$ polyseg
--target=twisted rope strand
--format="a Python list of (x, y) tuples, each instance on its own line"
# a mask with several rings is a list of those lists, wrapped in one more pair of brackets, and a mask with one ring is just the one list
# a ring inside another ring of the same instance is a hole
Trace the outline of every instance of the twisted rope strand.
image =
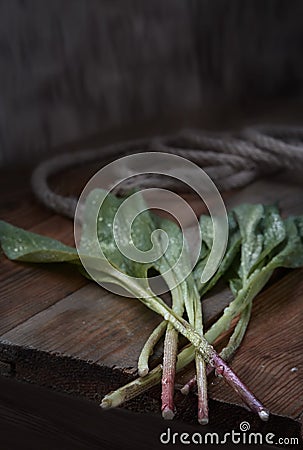
[[(77, 203), (77, 198), (63, 196), (53, 191), (48, 184), (49, 177), (66, 169), (96, 161), (105, 163), (118, 157), (145, 151), (155, 151), (176, 154), (194, 162), (206, 171), (221, 191), (242, 187), (248, 184), (264, 174), (272, 174), (282, 169), (303, 170), (303, 128), (284, 126), (262, 126), (246, 128), (235, 135), (224, 133), (219, 134), (192, 130), (184, 130), (176, 135), (143, 139), (115, 144), (98, 149), (86, 150), (58, 155), (40, 164), (34, 171), (32, 175), (32, 185), (33, 191), (39, 200), (46, 206), (56, 212), (73, 219)], [(178, 190), (178, 182), (167, 177), (153, 175), (133, 177), (123, 184), (123, 191), (135, 187), (146, 187), (157, 186)]]

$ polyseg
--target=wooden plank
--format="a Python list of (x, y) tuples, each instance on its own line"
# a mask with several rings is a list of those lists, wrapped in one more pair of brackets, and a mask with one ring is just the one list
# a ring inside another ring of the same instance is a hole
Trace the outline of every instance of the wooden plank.
[[(297, 270), (273, 285), (258, 296), (254, 303), (251, 322), (243, 343), (233, 360), (231, 365), (253, 391), (270, 409), (273, 413), (282, 414), (297, 419), (303, 411), (303, 355), (301, 349), (303, 340), (302, 327), (303, 293), (302, 270)], [(228, 209), (244, 202), (278, 203), (283, 216), (303, 213), (303, 191), (300, 178), (297, 174), (293, 174), (291, 183), (289, 174), (280, 174), (267, 180), (260, 180), (245, 188), (226, 200)], [(230, 403), (240, 404), (238, 396), (225, 385), (219, 378), (211, 382), (210, 393), (211, 397)], [(298, 367), (297, 371), (290, 370)]]
[(302, 182), (297, 173), (272, 176), (265, 180), (261, 179), (235, 193), (233, 196), (229, 196), (226, 202), (227, 207), (231, 208), (244, 202), (251, 203), (277, 204), (283, 216), (303, 214), (303, 189)]
[[(165, 422), (157, 415), (151, 413), (147, 414), (139, 414), (121, 409), (104, 411), (95, 404), (79, 399), (57, 393), (40, 387), (11, 380), (0, 378), (0, 421), (1, 447), (6, 450), (39, 450), (43, 449), (70, 450), (115, 450), (120, 449), (127, 450), (140, 449), (149, 450), (164, 449), (159, 439), (160, 434), (166, 431), (168, 425), (171, 430), (171, 436), (175, 433), (188, 433), (191, 437), (193, 433), (220, 432), (221, 436), (233, 429), (232, 417), (237, 417), (240, 422), (245, 420), (252, 424), (254, 431), (258, 430), (250, 413), (236, 406), (227, 406), (219, 402), (211, 401), (211, 410), (215, 412), (212, 423), (202, 428), (197, 424), (187, 424), (179, 421)], [(276, 417), (271, 422), (270, 431), (277, 436), (285, 436), (300, 437), (299, 425), (281, 417)], [(173, 449), (183, 449), (184, 445), (179, 440), (173, 445)], [(215, 446), (204, 444), (203, 449), (211, 449)], [(248, 448), (238, 444), (236, 448), (240, 450)], [(266, 430), (260, 430), (265, 437)], [(276, 449), (276, 446), (270, 446), (271, 449)]]
[[(0, 326), (0, 334), (4, 333), (61, 299), (85, 285), (87, 281), (80, 275), (70, 268), (64, 265), (55, 265), (51, 264), (46, 266), (41, 265), (14, 263), (1, 256), (0, 273), (0, 309), (1, 313)], [(31, 192), (30, 183), (30, 171), (9, 169), (1, 172), (1, 182), (2, 188), (1, 192), (0, 215), (1, 220), (5, 220), (17, 226), (58, 239), (69, 245), (74, 245), (73, 230), (73, 222), (53, 213), (38, 203)]]
[[(252, 390), (272, 412), (297, 419), (303, 411), (303, 357), (302, 346), (303, 292), (303, 269), (293, 271), (259, 295), (255, 301), (250, 324), (242, 345), (231, 362), (231, 366), (242, 378)], [(227, 387), (223, 381), (217, 378), (214, 383), (210, 385), (210, 394), (213, 398), (230, 403), (239, 404), (239, 399), (235, 393)]]
[[(5, 258), (1, 258), (0, 275), (1, 292), (0, 299), (0, 309), (1, 313), (0, 328), (0, 333), (4, 333), (15, 326), (31, 317), (38, 312), (44, 309), (88, 283), (79, 273), (66, 265), (56, 265), (52, 264), (48, 265), (23, 264), (10, 261)], [(56, 238), (68, 244), (73, 245), (73, 230), (71, 222), (61, 217), (55, 215), (29, 228), (32, 231)]]
[[(86, 286), (69, 295), (62, 300), (36, 314), (26, 321), (6, 333), (2, 334), (1, 339), (22, 347), (30, 346), (32, 348), (47, 352), (71, 356), (110, 367), (125, 368), (136, 368), (139, 353), (151, 331), (161, 320), (158, 315), (149, 310), (137, 300), (113, 295), (93, 283)], [(226, 290), (222, 297), (222, 292), (210, 295), (204, 303), (204, 307), (206, 323), (212, 321), (230, 301), (231, 297), (230, 291)]]
[(144, 343), (151, 329), (159, 323), (158, 316), (133, 299), (114, 296), (95, 284), (91, 283), (70, 295), (3, 335), (2, 339), (20, 346), (30, 346), (48, 352), (62, 354), (84, 359), (85, 361), (96, 362), (109, 367), (135, 367), (139, 349)]
[[(42, 266), (28, 266), (24, 264), (14, 268), (18, 265), (6, 260), (1, 268), (1, 284), (0, 307), (1, 314), (0, 325), (0, 334), (4, 333), (41, 311), (65, 297), (87, 283), (85, 279), (71, 268), (56, 265)], [(8, 275), (5, 277), (6, 270)]]
[[(138, 302), (114, 296), (87, 282), (79, 275), (62, 266), (56, 267), (47, 266), (39, 267), (13, 263), (1, 258), (0, 287), (1, 332), (0, 359), (14, 363), (16, 377), (63, 389), (93, 398), (97, 391), (98, 398), (111, 386), (117, 386), (127, 379), (134, 373), (140, 349), (146, 338), (159, 319), (156, 315), (146, 309)], [(230, 194), (226, 201), (229, 206), (245, 201), (280, 202), (284, 214), (302, 212), (302, 185), (281, 181), (277, 178), (254, 183), (235, 195)], [(250, 353), (254, 355), (254, 364), (261, 364), (253, 343), (263, 336), (262, 319), (257, 319), (256, 326), (253, 321), (250, 328), (255, 330), (250, 338), (248, 333), (239, 357), (239, 373), (262, 399), (267, 397), (273, 410), (295, 418), (299, 410), (303, 411), (303, 403), (299, 397), (295, 406), (288, 408), (285, 401), (278, 400), (276, 396), (270, 397), (271, 387), (270, 380), (263, 384), (263, 377), (258, 378), (246, 363), (250, 361)], [(72, 223), (55, 215), (40, 217), (36, 226), (34, 218), (26, 219), (25, 211), (23, 218), (15, 224), (62, 240), (68, 244), (72, 244)], [(205, 319), (209, 321), (219, 314), (230, 298), (230, 292), (214, 293), (204, 300)], [(298, 310), (289, 307), (285, 300), (292, 292), (288, 283), (283, 298), (278, 297), (275, 316), (289, 314), (289, 320), (294, 326), (296, 338), (301, 344), (303, 335), (293, 314)], [(280, 366), (277, 347), (270, 353), (271, 347), (266, 347), (273, 360), (277, 359), (283, 379), (281, 386), (294, 386), (295, 392), (301, 392), (292, 381), (293, 373)], [(214, 398), (228, 402), (235, 401), (227, 386), (212, 387), (211, 392)], [(262, 314), (267, 315), (268, 301), (260, 302)], [(271, 331), (277, 336), (280, 332), (277, 322), (273, 322)], [(145, 406), (155, 402), (155, 398), (152, 394)], [(267, 341), (270, 346), (276, 343), (268, 335)], [(12, 217), (18, 219), (18, 207)], [(275, 385), (276, 391), (280, 385), (278, 380)], [(4, 218), (9, 219), (10, 215), (8, 211)]]

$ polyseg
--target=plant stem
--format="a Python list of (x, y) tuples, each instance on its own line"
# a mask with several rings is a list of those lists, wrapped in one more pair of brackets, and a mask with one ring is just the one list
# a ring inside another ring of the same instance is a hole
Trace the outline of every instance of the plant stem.
[(188, 333), (188, 327), (186, 326), (184, 330), (180, 328), (180, 332), (186, 336), (195, 346), (200, 353), (209, 364), (216, 369), (217, 373), (221, 373), (226, 382), (233, 388), (252, 411), (257, 412), (262, 420), (267, 420), (269, 416), (268, 412), (261, 403), (249, 390), (233, 371), (228, 366), (219, 355), (218, 355), (210, 344), (205, 344), (205, 339), (202, 337), (199, 343), (196, 334)]
[[(175, 378), (176, 370), (176, 363), (178, 348), (178, 332), (170, 322), (167, 327), (164, 345), (163, 364), (162, 381), (161, 403), (162, 418), (170, 420), (174, 417), (175, 412), (174, 401)], [(184, 312), (184, 302), (183, 291), (187, 292), (187, 285), (182, 283), (171, 290), (172, 300), (172, 308), (175, 313), (182, 316)]]
[(151, 289), (149, 292), (152, 296), (148, 298), (146, 295), (148, 291), (136, 283), (133, 284), (129, 282), (129, 289), (132, 288), (138, 299), (148, 307), (163, 316), (165, 320), (169, 320), (176, 329), (188, 339), (207, 362), (218, 371), (222, 372), (222, 374), (227, 383), (231, 385), (236, 392), (240, 395), (243, 400), (252, 410), (257, 412), (262, 420), (268, 420), (269, 414), (262, 404), (258, 401), (232, 370), (228, 367), (215, 351), (213, 347), (209, 344), (205, 338), (200, 336), (187, 322), (175, 313), (172, 309), (167, 306), (163, 300), (153, 295)]
[(140, 377), (146, 376), (149, 372), (149, 367), (148, 362), (149, 358), (153, 352), (155, 346), (164, 333), (167, 327), (167, 321), (162, 321), (153, 331), (147, 340), (143, 347), (139, 357), (138, 364), (138, 373)]
[(262, 420), (267, 421), (269, 417), (269, 413), (264, 407), (258, 399), (250, 392), (246, 386), (229, 367), (222, 358), (218, 355), (214, 355), (213, 359), (213, 363), (216, 371), (222, 375), (227, 383), (232, 387), (246, 404), (252, 411), (257, 413)]
[(196, 351), (195, 361), (196, 365), (196, 380), (198, 388), (198, 422), (202, 425), (208, 424), (208, 405), (207, 382), (206, 365), (201, 355)]
[(242, 343), (244, 337), (250, 320), (252, 307), (252, 301), (248, 303), (248, 304), (242, 312), (238, 322), (231, 337), (230, 338), (227, 346), (221, 350), (220, 356), (226, 361), (232, 358), (232, 357)]
[(175, 413), (174, 402), (174, 387), (175, 377), (176, 359), (178, 347), (178, 333), (174, 327), (169, 322), (167, 329), (164, 344), (163, 366), (162, 381), (162, 389), (161, 398), (162, 404), (161, 409), (162, 413), (162, 417), (169, 420), (173, 418)]
[[(204, 337), (199, 335), (189, 324), (166, 305), (165, 306), (157, 302), (159, 313), (163, 313), (165, 320), (169, 320), (175, 328), (187, 338), (194, 345), (196, 349), (201, 355), (211, 366), (215, 367), (218, 371), (222, 371), (222, 375), (226, 380), (239, 394), (244, 401), (251, 406), (255, 403), (255, 409), (265, 410), (260, 403), (249, 391), (243, 383), (239, 379), (235, 373), (231, 370), (217, 354), (212, 346), (208, 343)], [(165, 312), (162, 310), (164, 306)]]
[(159, 365), (153, 369), (149, 372), (147, 376), (143, 377), (139, 377), (125, 385), (115, 390), (104, 396), (100, 405), (103, 408), (110, 408), (119, 406), (123, 403), (143, 393), (147, 390), (159, 383), (161, 379), (162, 369), (162, 365)]
[(218, 336), (218, 331), (227, 331), (230, 327), (232, 321), (237, 315), (243, 311), (246, 307), (255, 297), (261, 290), (267, 282), (272, 275), (273, 271), (266, 270), (262, 270), (255, 275), (254, 274), (253, 279), (247, 280), (246, 286), (239, 290), (238, 294), (234, 300), (224, 310), (223, 314), (212, 326), (208, 331), (208, 340), (213, 341), (214, 336)]
[[(222, 349), (220, 353), (220, 357), (226, 361), (229, 361), (239, 347), (244, 337), (250, 319), (252, 306), (252, 302), (250, 302), (243, 311), (226, 347)], [(191, 390), (195, 388), (196, 384), (196, 376), (194, 376), (181, 388), (181, 392), (186, 396)], [(207, 375), (209, 375), (213, 370), (212, 366), (207, 366)]]
[[(194, 389), (197, 383), (196, 380), (196, 375), (193, 376), (188, 382), (184, 384), (182, 388), (180, 390), (183, 395), (188, 395), (189, 392)], [(209, 367), (208, 365), (207, 367)]]
[[(100, 407), (105, 408), (116, 407), (129, 400), (139, 395), (160, 382), (162, 373), (162, 365), (160, 364), (150, 371), (146, 377), (139, 377), (125, 385), (110, 393), (105, 396), (102, 401)], [(181, 370), (194, 360), (194, 354), (192, 350), (192, 346), (188, 346), (179, 353), (177, 360), (176, 367), (177, 372)]]
[[(200, 353), (196, 351), (195, 354), (196, 376), (196, 380), (198, 388), (198, 422), (203, 425), (208, 423), (208, 404), (207, 383), (206, 364)], [(202, 307), (200, 297), (195, 285), (193, 285), (193, 299), (195, 315), (195, 319), (194, 326), (196, 330), (197, 330), (201, 337), (203, 337), (203, 326)]]

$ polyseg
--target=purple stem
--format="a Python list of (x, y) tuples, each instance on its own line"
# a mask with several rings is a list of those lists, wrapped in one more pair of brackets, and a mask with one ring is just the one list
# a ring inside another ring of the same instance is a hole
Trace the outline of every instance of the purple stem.
[[(252, 411), (258, 414), (263, 421), (267, 421), (269, 417), (269, 412), (262, 404), (249, 390), (246, 386), (238, 377), (229, 367), (223, 359), (219, 355), (215, 354), (213, 355), (212, 362), (213, 365), (207, 365), (207, 376), (214, 370), (216, 375), (224, 378), (227, 383), (233, 388)], [(189, 393), (189, 391), (194, 389), (197, 381), (195, 375), (181, 388), (181, 392), (185, 395)]]
[(223, 376), (225, 380), (238, 394), (250, 409), (254, 412), (258, 414), (263, 421), (267, 421), (269, 417), (269, 412), (262, 404), (249, 390), (246, 386), (238, 377), (229, 367), (223, 359), (215, 352), (213, 353), (211, 364), (215, 369), (217, 374)]

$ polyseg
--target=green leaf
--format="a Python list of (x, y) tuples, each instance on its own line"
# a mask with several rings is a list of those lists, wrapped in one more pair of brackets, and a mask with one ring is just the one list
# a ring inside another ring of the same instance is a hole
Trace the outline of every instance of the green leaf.
[(303, 216), (297, 216), (295, 219), (296, 224), (298, 231), (299, 234), (301, 238), (302, 241), (303, 239)]
[(240, 229), (242, 241), (241, 254), (241, 262), (239, 270), (239, 275), (243, 282), (248, 279), (255, 270), (260, 269), (266, 265), (268, 261), (268, 257), (272, 258), (277, 250), (279, 252), (279, 244), (285, 240), (286, 234), (285, 226), (284, 222), (280, 216), (278, 209), (275, 205), (250, 205), (244, 204), (234, 208), (234, 213)]
[(69, 262), (78, 262), (79, 260), (78, 254), (76, 249), (68, 246), (54, 239), (47, 237), (21, 229), (3, 221), (0, 221), (0, 240), (2, 248), (5, 254), (9, 259), (35, 263), (46, 263)]
[(232, 320), (250, 303), (266, 284), (276, 268), (281, 267), (295, 268), (303, 266), (302, 218), (289, 217), (283, 222), (275, 206), (259, 207), (262, 205), (242, 205), (236, 209), (236, 217), (241, 231), (242, 241), (241, 262), (237, 277), (230, 277), (230, 286), (235, 298), (224, 310), (223, 314), (208, 332), (210, 336), (215, 336), (222, 329), (229, 329)]
[(190, 273), (190, 265), (187, 247), (181, 230), (177, 224), (169, 220), (153, 215), (152, 217), (155, 228), (161, 229), (164, 232), (167, 239), (164, 239), (164, 234), (159, 234), (158, 240), (159, 250), (162, 254), (162, 257), (155, 261), (153, 265), (155, 269), (159, 271), (163, 276), (167, 271), (172, 272), (171, 270), (173, 267), (173, 275), (172, 284), (177, 278), (180, 282), (184, 280), (184, 273)]
[(279, 245), (285, 240), (286, 236), (286, 231), (284, 222), (279, 213), (278, 208), (274, 205), (264, 205), (264, 217), (261, 222), (260, 226), (263, 234), (263, 247), (259, 257), (254, 265), (251, 269), (251, 273), (259, 267), (262, 267), (267, 264), (268, 260), (272, 258), (279, 250)]
[[(80, 252), (84, 255), (95, 256), (98, 260), (106, 259), (112, 266), (128, 275), (135, 277), (146, 277), (147, 271), (150, 265), (138, 263), (124, 255), (118, 247), (117, 242), (118, 240), (122, 246), (130, 246), (130, 238), (136, 235), (134, 245), (139, 247), (142, 251), (151, 249), (150, 232), (150, 227), (146, 227), (147, 222), (146, 214), (143, 213), (132, 222), (132, 233), (130, 237), (127, 233), (122, 220), (128, 218), (121, 217), (122, 224), (115, 224), (114, 221), (117, 214), (118, 210), (127, 199), (125, 198), (118, 198), (112, 194), (99, 188), (91, 191), (86, 200), (84, 210), (84, 216), (82, 232), (80, 244)], [(132, 211), (129, 211), (130, 217), (135, 213), (134, 208), (136, 206), (139, 212), (139, 205), (132, 204)], [(116, 233), (114, 237), (114, 229)]]
[(260, 227), (261, 220), (264, 216), (264, 206), (259, 204), (255, 205), (247, 204), (243, 204), (234, 208), (233, 213), (238, 224), (240, 231), (242, 240), (241, 251), (241, 261), (239, 271), (240, 278), (247, 279), (253, 267), (259, 260), (263, 247), (264, 236)]
[(263, 223), (264, 242), (263, 249), (261, 256), (262, 259), (271, 252), (275, 248), (285, 239), (286, 235), (286, 231), (284, 222), (280, 215), (278, 208), (274, 205), (264, 205), (265, 217)]
[[(174, 266), (181, 277), (184, 270), (188, 269), (187, 253), (185, 252), (182, 259), (183, 238), (181, 230), (174, 222), (157, 216), (149, 211), (142, 195), (138, 192), (129, 197), (121, 199), (101, 189), (92, 190), (86, 200), (80, 248), (81, 253), (97, 257), (104, 256), (115, 267), (127, 274), (133, 276), (146, 276), (148, 268), (153, 267), (162, 274)], [(151, 262), (135, 262), (136, 252), (133, 259), (128, 257), (121, 251), (127, 250), (129, 255), (132, 246), (135, 251), (143, 251), (142, 258), (146, 257), (146, 252), (154, 251), (150, 253)], [(131, 221), (131, 227), (127, 226)]]
[(167, 246), (162, 241), (163, 235), (159, 235), (159, 242), (160, 250), (164, 255), (154, 263), (154, 267), (162, 275), (168, 286), (172, 294), (174, 309), (182, 316), (184, 305), (190, 322), (193, 325), (195, 318), (195, 309), (194, 300), (198, 295), (191, 269), (188, 248), (181, 229), (177, 224), (169, 220), (153, 215), (155, 226), (160, 228), (165, 232), (168, 239)]
[(303, 266), (303, 244), (301, 232), (302, 232), (301, 225), (302, 225), (301, 220), (293, 217), (288, 217), (284, 222), (286, 234), (286, 238), (280, 247), (280, 252), (273, 256), (267, 266), (271, 269), (280, 267), (293, 268), (297, 268)]
[(228, 270), (232, 265), (236, 258), (239, 252), (241, 242), (241, 238), (240, 233), (235, 233), (230, 239), (226, 252), (219, 267), (217, 271), (201, 291), (201, 294), (204, 294), (217, 284), (218, 281), (223, 277), (224, 277)]
[(226, 251), (218, 269), (211, 279), (207, 283), (202, 285), (200, 282), (201, 276), (206, 264), (211, 249), (213, 236), (213, 227), (209, 216), (200, 216), (200, 223), (202, 235), (202, 246), (204, 243), (204, 252), (202, 251), (200, 255), (200, 259), (197, 264), (194, 270), (194, 277), (199, 288), (200, 295), (204, 294), (208, 291), (224, 276), (234, 261), (239, 252), (241, 241), (241, 236), (236, 221), (235, 221), (232, 213), (228, 213), (229, 235)]
[(201, 215), (199, 221), (201, 230), (202, 240), (202, 241), (206, 246), (209, 251), (211, 250), (213, 243), (213, 223), (211, 217), (207, 215)]
[[(102, 189), (95, 189), (89, 193), (86, 199), (84, 207), (82, 230), (80, 244), (79, 248), (82, 262), (88, 270), (91, 277), (101, 283), (112, 283), (126, 290), (137, 297), (141, 291), (142, 296), (146, 296), (150, 289), (147, 277), (147, 271), (150, 265), (136, 262), (124, 255), (117, 246), (117, 239), (123, 242), (126, 238), (130, 241), (130, 236), (126, 234), (125, 224), (115, 224), (115, 218), (119, 209), (127, 198), (118, 198), (112, 194)], [(136, 220), (136, 233), (140, 232), (145, 235), (139, 239), (146, 240), (145, 247), (151, 247), (150, 235), (144, 227), (142, 222)], [(114, 235), (114, 231), (117, 232), (117, 236)], [(134, 280), (129, 280), (130, 276)], [(123, 215), (121, 219), (123, 223)]]
[[(94, 278), (100, 281), (104, 281), (104, 271), (109, 272), (108, 268), (104, 268), (106, 260), (122, 274), (141, 279), (140, 284), (145, 290), (149, 290), (148, 269), (153, 267), (162, 275), (171, 290), (177, 285), (179, 290), (179, 295), (186, 297), (187, 293), (182, 285), (185, 270), (190, 273), (188, 256), (186, 250), (182, 255), (183, 241), (183, 236), (179, 227), (172, 221), (158, 217), (149, 210), (140, 192), (136, 192), (132, 196), (121, 199), (101, 189), (96, 189), (89, 194), (86, 200), (84, 210), (84, 218), (80, 245), (81, 257), (86, 263), (90, 264)], [(106, 281), (122, 285), (123, 277), (116, 273), (114, 277), (110, 273)], [(150, 262), (136, 262), (136, 254), (138, 250), (144, 254), (139, 254), (139, 260), (144, 259), (149, 252)], [(125, 251), (129, 254), (135, 256), (130, 258), (125, 255)]]
[(243, 287), (243, 283), (241, 279), (239, 278), (231, 278), (229, 281), (229, 285), (232, 292), (234, 296), (235, 297), (242, 288)]

